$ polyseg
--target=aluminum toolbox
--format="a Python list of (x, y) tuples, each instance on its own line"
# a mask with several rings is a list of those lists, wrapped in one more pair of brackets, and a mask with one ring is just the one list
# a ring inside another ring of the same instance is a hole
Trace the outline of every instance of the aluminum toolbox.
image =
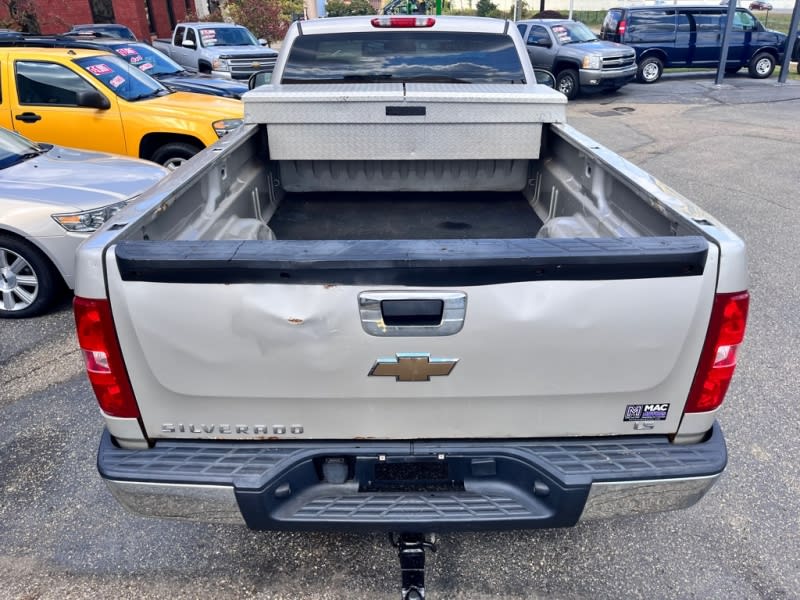
[(552, 89), (538, 85), (491, 84), (387, 84), (328, 84), (268, 85), (249, 92), (245, 97), (245, 122), (267, 124), (270, 158), (278, 160), (391, 160), (491, 159), (535, 159), (539, 157), (543, 123), (566, 122), (566, 97)]

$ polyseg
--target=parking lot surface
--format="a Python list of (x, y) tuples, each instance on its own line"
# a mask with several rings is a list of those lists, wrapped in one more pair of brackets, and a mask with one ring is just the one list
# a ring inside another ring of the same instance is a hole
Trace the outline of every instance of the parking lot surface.
[[(654, 175), (719, 218), (747, 241), (751, 279), (751, 315), (738, 369), (720, 417), (729, 446), (729, 466), (720, 481), (696, 507), (683, 511), (584, 524), (571, 529), (524, 532), (441, 535), (439, 552), (428, 559), (428, 598), (577, 598), (695, 598), (800, 598), (800, 443), (796, 428), (800, 355), (800, 289), (797, 242), (800, 237), (800, 85), (736, 77), (718, 89), (711, 76), (668, 77), (654, 86), (631, 84), (615, 94), (585, 97), (569, 104), (569, 123)], [(0, 580), (0, 598), (336, 598), (398, 598), (399, 574), (396, 555), (382, 535), (256, 533), (239, 527), (147, 520), (129, 515), (117, 505), (97, 476), (94, 460), (102, 424), (74, 342), (72, 318), (66, 301), (56, 313), (34, 320), (0, 322)]]

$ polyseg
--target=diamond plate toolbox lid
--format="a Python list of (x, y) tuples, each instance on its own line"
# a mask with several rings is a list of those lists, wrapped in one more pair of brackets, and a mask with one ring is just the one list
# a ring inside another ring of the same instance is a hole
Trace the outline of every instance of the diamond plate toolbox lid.
[(538, 159), (543, 123), (563, 123), (566, 119), (566, 97), (544, 86), (501, 84), (389, 84), (329, 84), (267, 85), (250, 92), (245, 97), (245, 122), (266, 124), (271, 158), (278, 160), (355, 160)]

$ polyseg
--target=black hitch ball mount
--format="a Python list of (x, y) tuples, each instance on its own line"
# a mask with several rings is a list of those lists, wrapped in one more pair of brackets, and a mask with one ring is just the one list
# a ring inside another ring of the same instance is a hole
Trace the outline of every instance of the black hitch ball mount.
[(402, 533), (398, 534), (390, 533), (389, 538), (391, 545), (397, 548), (401, 571), (401, 600), (425, 600), (425, 584), (424, 580), (425, 570), (425, 554), (427, 549), (435, 553), (437, 549), (435, 535), (431, 534), (411, 533)]

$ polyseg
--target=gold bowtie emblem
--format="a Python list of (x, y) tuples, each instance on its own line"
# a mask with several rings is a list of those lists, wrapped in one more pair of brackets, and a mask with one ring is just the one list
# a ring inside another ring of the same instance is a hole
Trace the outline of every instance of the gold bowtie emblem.
[(368, 376), (394, 376), (397, 381), (430, 381), (430, 376), (445, 376), (449, 375), (459, 359), (439, 358), (431, 358), (429, 353), (398, 353), (395, 358), (384, 358), (378, 359), (370, 371)]

